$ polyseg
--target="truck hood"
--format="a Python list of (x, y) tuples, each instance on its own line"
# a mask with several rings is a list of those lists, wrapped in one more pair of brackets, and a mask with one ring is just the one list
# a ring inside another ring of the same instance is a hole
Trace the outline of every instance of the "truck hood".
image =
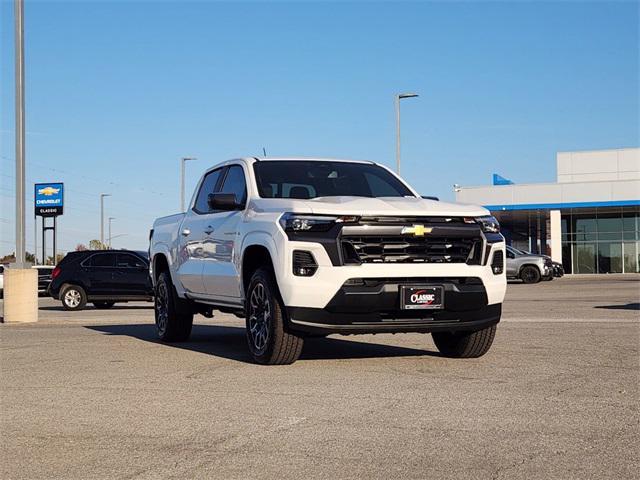
[(308, 200), (292, 199), (256, 199), (252, 201), (253, 207), (258, 211), (290, 211), (298, 213), (306, 213), (336, 215), (396, 216), (478, 216), (489, 215), (489, 211), (482, 207), (472, 205), (451, 203), (413, 197), (393, 197), (375, 198), (348, 196), (339, 196), (337, 197), (320, 197)]

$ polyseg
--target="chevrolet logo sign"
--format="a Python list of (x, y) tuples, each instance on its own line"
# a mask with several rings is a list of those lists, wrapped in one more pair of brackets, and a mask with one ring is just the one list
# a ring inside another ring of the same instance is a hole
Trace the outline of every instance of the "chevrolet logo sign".
[(38, 194), (46, 196), (51, 196), (58, 193), (60, 190), (59, 188), (55, 188), (50, 186), (46, 186), (48, 187), (38, 189)]
[(407, 235), (411, 234), (415, 236), (423, 236), (430, 233), (434, 229), (430, 227), (426, 227), (423, 225), (414, 225), (410, 227), (403, 227), (400, 234)]

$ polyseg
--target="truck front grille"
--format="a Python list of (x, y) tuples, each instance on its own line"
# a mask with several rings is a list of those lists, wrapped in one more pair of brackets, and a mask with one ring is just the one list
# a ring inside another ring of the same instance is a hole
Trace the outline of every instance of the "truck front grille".
[(341, 240), (344, 263), (460, 263), (479, 264), (481, 259), (482, 241), (478, 238), (465, 238), (445, 237), (431, 238), (427, 237), (391, 236), (343, 236)]

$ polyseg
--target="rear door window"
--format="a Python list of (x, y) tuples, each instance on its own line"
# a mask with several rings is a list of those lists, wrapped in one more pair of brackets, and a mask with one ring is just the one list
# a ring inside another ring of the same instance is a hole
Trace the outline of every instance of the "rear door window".
[(92, 256), (89, 260), (90, 266), (95, 267), (114, 267), (116, 262), (116, 255), (112, 253), (100, 253)]
[(117, 256), (117, 268), (145, 268), (146, 264), (143, 260), (136, 256), (131, 254), (125, 253), (118, 253)]

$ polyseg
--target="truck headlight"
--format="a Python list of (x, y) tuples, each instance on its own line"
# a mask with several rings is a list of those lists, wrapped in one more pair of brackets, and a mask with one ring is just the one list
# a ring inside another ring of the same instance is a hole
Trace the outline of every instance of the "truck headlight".
[(479, 224), (483, 232), (488, 233), (500, 233), (500, 225), (498, 221), (495, 217), (491, 216), (484, 216), (482, 217), (475, 217), (474, 221)]
[(329, 230), (337, 223), (351, 223), (359, 221), (357, 216), (330, 216), (320, 215), (298, 214), (289, 212), (284, 214), (279, 220), (280, 224), (285, 231), (300, 232), (324, 232)]

